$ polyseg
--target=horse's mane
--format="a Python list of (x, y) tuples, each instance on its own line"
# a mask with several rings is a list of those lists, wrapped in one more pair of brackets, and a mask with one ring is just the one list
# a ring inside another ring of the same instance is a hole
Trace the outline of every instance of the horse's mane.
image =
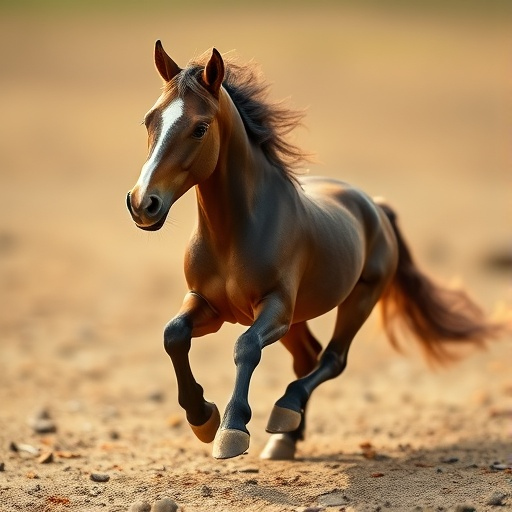
[[(292, 109), (280, 101), (273, 101), (269, 99), (269, 85), (263, 78), (258, 66), (252, 63), (241, 65), (232, 57), (223, 56), (225, 67), (225, 74), (223, 86), (228, 93), (236, 107), (241, 117), (250, 140), (260, 146), (265, 156), (289, 178), (293, 180), (295, 177), (293, 169), (303, 162), (310, 160), (311, 156), (300, 148), (287, 140), (288, 134), (301, 123), (305, 112)], [(201, 83), (201, 74), (211, 53), (207, 52), (190, 62), (184, 70), (168, 86), (177, 88), (179, 96), (184, 95), (187, 90), (191, 90), (208, 102), (212, 101), (211, 97)]]

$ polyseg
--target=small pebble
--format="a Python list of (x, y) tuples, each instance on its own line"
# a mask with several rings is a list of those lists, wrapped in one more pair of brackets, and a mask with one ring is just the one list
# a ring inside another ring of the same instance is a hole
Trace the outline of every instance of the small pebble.
[(332, 491), (318, 496), (317, 500), (321, 506), (329, 507), (338, 506), (342, 506), (346, 505), (349, 499), (342, 490), (336, 489)]
[(29, 426), (33, 429), (35, 433), (42, 434), (54, 433), (58, 430), (56, 424), (51, 417), (49, 412), (46, 408), (42, 408), (37, 411), (34, 414), (29, 420)]
[(53, 463), (54, 459), (53, 452), (49, 451), (45, 451), (47, 452), (43, 452), (37, 459), (37, 462), (41, 464), (46, 464)]
[(5, 464), (4, 462), (0, 462), (0, 472), (6, 471), (5, 470)]
[(54, 421), (51, 419), (39, 418), (41, 419), (34, 419), (30, 425), (34, 432), (39, 434), (43, 434), (54, 433), (57, 431), (57, 427)]
[(43, 407), (36, 410), (33, 415), (33, 419), (51, 419), (51, 416), (47, 408)]
[(505, 504), (503, 502), (507, 495), (501, 492), (497, 491), (490, 496), (486, 502), (487, 505), (497, 506), (501, 506)]
[(163, 392), (159, 390), (155, 390), (150, 393), (147, 396), (148, 399), (155, 402), (160, 403), (164, 401), (165, 396)]
[(201, 489), (201, 496), (204, 497), (212, 497), (213, 493), (211, 488), (205, 485), (203, 485)]
[(176, 428), (181, 426), (183, 423), (183, 418), (181, 414), (173, 414), (168, 417), (167, 421), (168, 425), (172, 428)]
[(255, 467), (245, 467), (247, 468), (242, 468), (237, 471), (240, 473), (259, 473), (259, 469)]
[(446, 458), (442, 458), (441, 461), (442, 463), (451, 464), (455, 463), (459, 461), (459, 458), (455, 457), (448, 457)]
[(110, 477), (108, 474), (92, 473), (91, 472), (90, 479), (95, 482), (99, 482), (104, 483), (109, 481)]
[(41, 485), (39, 484), (34, 485), (36, 486), (31, 486), (27, 489), (27, 493), (31, 495), (40, 491), (41, 491)]
[(177, 512), (179, 506), (171, 499), (166, 497), (156, 501), (151, 508), (151, 512)]
[(506, 464), (498, 463), (494, 462), (491, 466), (490, 465), (491, 469), (499, 470), (503, 470), (510, 469), (512, 468), (512, 466)]
[(151, 505), (146, 501), (137, 501), (132, 504), (128, 510), (128, 512), (151, 512)]
[(28, 453), (32, 455), (39, 455), (39, 449), (34, 447), (31, 445), (24, 443), (19, 443), (11, 442), (9, 446), (9, 450), (16, 452), (24, 452)]
[(458, 505), (453, 509), (454, 511), (455, 512), (476, 512), (476, 508), (472, 506), (468, 505)]

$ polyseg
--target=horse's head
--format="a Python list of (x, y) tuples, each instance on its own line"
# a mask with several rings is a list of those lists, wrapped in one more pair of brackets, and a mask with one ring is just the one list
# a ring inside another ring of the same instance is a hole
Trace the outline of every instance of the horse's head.
[(127, 205), (134, 221), (139, 228), (152, 231), (160, 229), (164, 223), (171, 205), (189, 189), (205, 179), (214, 171), (219, 156), (220, 136), (217, 118), (219, 107), (219, 94), (224, 75), (224, 63), (218, 51), (214, 49), (210, 58), (205, 66), (183, 70), (167, 55), (159, 41), (156, 41), (154, 55), (156, 68), (164, 81), (164, 91), (144, 118), (148, 133), (149, 154), (136, 184), (127, 196)]

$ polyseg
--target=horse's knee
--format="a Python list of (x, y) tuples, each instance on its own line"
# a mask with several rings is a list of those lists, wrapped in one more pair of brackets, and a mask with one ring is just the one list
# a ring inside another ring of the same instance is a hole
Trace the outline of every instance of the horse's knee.
[(345, 369), (347, 365), (347, 354), (345, 353), (339, 354), (334, 351), (330, 350), (326, 350), (322, 355), (320, 361), (320, 365), (326, 369), (330, 373), (330, 378), (334, 378), (340, 375)]
[(243, 333), (237, 340), (234, 350), (234, 361), (236, 366), (245, 365), (255, 368), (259, 363), (261, 359), (261, 346), (256, 336), (248, 333)]
[(190, 348), (191, 338), (191, 326), (185, 317), (175, 317), (168, 323), (164, 329), (164, 346), (165, 350), (169, 356), (181, 350), (188, 352)]

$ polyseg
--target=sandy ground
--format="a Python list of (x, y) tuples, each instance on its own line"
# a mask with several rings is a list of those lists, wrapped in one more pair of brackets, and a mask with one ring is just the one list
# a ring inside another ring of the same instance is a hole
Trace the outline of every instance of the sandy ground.
[[(319, 155), (310, 172), (341, 177), (391, 201), (400, 213), (403, 229), (422, 266), (441, 279), (462, 281), (488, 312), (512, 305), (510, 258), (512, 203), (510, 51), (512, 34), (510, 23), (473, 16), (466, 19), (327, 9), (294, 12), (232, 9), (229, 16), (221, 10), (120, 15), (1, 15), (0, 20), (0, 109), (2, 116), (0, 147), (0, 511), (127, 511), (132, 502), (170, 497), (186, 511), (292, 510), (512, 510), (512, 340), (509, 335), (482, 352), (469, 351), (456, 366), (431, 371), (412, 342), (405, 340), (402, 356), (388, 347), (374, 314), (355, 341), (345, 375), (319, 388), (310, 404), (308, 433), (294, 462), (264, 462), (257, 457), (269, 436), (263, 431), (272, 405), (292, 378), (290, 357), (280, 345), (267, 348), (251, 385), (251, 448), (245, 456), (222, 462), (210, 458), (211, 447), (195, 440), (177, 403), (175, 379), (161, 342), (163, 325), (176, 311), (186, 290), (182, 272), (182, 253), (195, 218), (194, 194), (183, 197), (162, 232), (147, 234), (135, 229), (124, 207), (124, 193), (134, 185), (145, 156), (145, 132), (137, 125), (160, 92), (151, 57), (154, 39), (162, 38), (169, 53), (180, 63), (213, 45), (223, 52), (236, 48), (242, 60), (256, 59), (273, 85), (274, 97), (290, 97), (296, 107), (308, 107), (307, 129), (298, 134), (299, 142)], [(232, 346), (241, 328), (226, 325), (218, 334), (194, 341), (192, 365), (208, 396), (223, 409), (233, 387)], [(329, 338), (333, 315), (314, 321), (313, 329), (324, 341)], [(57, 432), (35, 433), (33, 418), (47, 415)], [(108, 482), (92, 482), (91, 473), (108, 474)]]

